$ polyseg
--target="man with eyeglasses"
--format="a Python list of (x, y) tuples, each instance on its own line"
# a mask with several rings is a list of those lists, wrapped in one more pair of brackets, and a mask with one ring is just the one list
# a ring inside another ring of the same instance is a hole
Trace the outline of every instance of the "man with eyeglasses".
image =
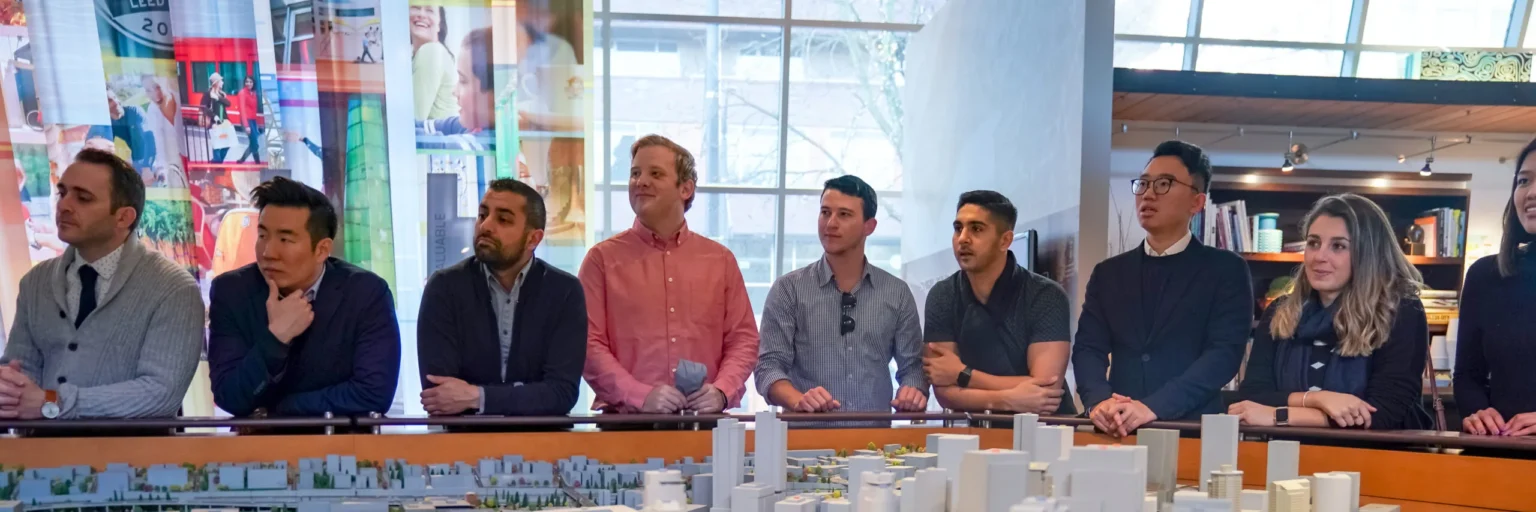
[(1079, 391), (1095, 427), (1111, 435), (1124, 436), (1153, 420), (1195, 420), (1203, 414), (1225, 413), (1219, 390), (1236, 375), (1242, 360), (1253, 317), (1253, 289), (1245, 260), (1231, 252), (1208, 247), (1191, 237), (1190, 220), (1204, 209), (1211, 176), (1211, 163), (1201, 148), (1179, 140), (1159, 144), (1141, 176), (1131, 181), (1139, 222), (1148, 235), (1140, 247), (1098, 263), (1089, 280), (1072, 357)]
[(996, 191), (980, 190), (961, 194), (953, 224), (952, 249), (961, 270), (936, 284), (927, 296), (925, 307), (925, 373), (933, 384), (938, 401), (948, 409), (973, 412), (1057, 414), (1073, 414), (1076, 410), (1063, 381), (1069, 357), (1070, 311), (1064, 290), (1056, 283), (1021, 266), (1010, 249), (1018, 211), (1006, 197)]
[[(851, 174), (826, 181), (818, 219), (818, 234), (826, 255), (815, 263), (786, 274), (774, 283), (766, 302), (761, 330), (756, 379), (758, 391), (772, 403), (797, 412), (855, 412), (924, 411), (927, 406), (927, 383), (921, 369), (922, 343), (916, 301), (905, 282), (866, 261), (865, 241), (876, 229), (877, 198), (872, 186)], [(889, 364), (893, 357), (897, 364), (896, 380), (900, 385), (893, 395)]]

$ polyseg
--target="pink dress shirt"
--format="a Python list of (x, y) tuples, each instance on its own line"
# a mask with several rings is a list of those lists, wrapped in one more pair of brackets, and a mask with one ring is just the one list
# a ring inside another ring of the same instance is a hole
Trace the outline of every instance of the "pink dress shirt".
[(659, 384), (673, 385), (678, 361), (687, 359), (707, 366), (707, 381), (726, 394), (729, 408), (739, 406), (745, 383), (757, 361), (759, 338), (756, 322), (736, 258), (724, 245), (689, 231), (685, 224), (671, 240), (665, 240), (636, 221), (633, 227), (591, 247), (579, 271), (589, 314), (588, 351), (584, 376), (596, 394), (593, 409), (614, 409), (625, 412), (639, 411), (651, 390)]

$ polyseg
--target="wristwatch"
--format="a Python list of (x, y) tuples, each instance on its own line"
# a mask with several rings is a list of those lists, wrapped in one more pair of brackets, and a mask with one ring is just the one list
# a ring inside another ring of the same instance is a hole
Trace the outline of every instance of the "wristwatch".
[(973, 369), (967, 365), (957, 376), (957, 385), (962, 388), (968, 388), (972, 375)]
[(1275, 409), (1275, 426), (1289, 426), (1289, 407), (1279, 407)]
[(54, 419), (58, 418), (61, 412), (61, 408), (58, 402), (58, 395), (56, 390), (45, 390), (44, 402), (41, 407), (41, 415), (47, 419)]

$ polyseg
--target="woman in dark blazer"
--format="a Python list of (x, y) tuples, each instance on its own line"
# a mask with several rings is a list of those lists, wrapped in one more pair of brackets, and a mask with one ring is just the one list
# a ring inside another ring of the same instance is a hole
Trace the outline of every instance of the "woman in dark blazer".
[(1254, 337), (1245, 378), (1239, 391), (1244, 401), (1231, 405), (1228, 410), (1248, 425), (1401, 429), (1428, 428), (1429, 418), (1421, 402), (1422, 377), (1428, 348), (1426, 316), (1417, 294), (1422, 277), (1397, 247), (1387, 216), (1375, 203), (1356, 194), (1342, 194), (1319, 199), (1302, 223), (1307, 240), (1303, 265), (1296, 271), (1292, 290), (1274, 302), (1266, 311)]
[(1458, 408), (1466, 414), (1462, 426), (1465, 432), (1479, 435), (1536, 436), (1536, 342), (1536, 290), (1536, 258), (1527, 244), (1536, 240), (1536, 172), (1536, 141), (1532, 141), (1519, 153), (1510, 199), (1506, 206), (1502, 240), (1498, 255), (1480, 258), (1469, 270), (1463, 287), (1453, 383)]

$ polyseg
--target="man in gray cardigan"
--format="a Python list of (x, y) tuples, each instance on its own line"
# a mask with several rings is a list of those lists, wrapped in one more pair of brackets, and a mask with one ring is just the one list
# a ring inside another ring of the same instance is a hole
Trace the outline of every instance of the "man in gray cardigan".
[(197, 365), (203, 342), (204, 307), (198, 286), (187, 271), (161, 255), (149, 251), (133, 233), (144, 209), (145, 191), (140, 177), (128, 163), (109, 152), (88, 149), (80, 153), (59, 179), (55, 215), (59, 238), (70, 246), (62, 256), (38, 264), (21, 279), (15, 319), (0, 366), (0, 419), (169, 417), (176, 413)]

